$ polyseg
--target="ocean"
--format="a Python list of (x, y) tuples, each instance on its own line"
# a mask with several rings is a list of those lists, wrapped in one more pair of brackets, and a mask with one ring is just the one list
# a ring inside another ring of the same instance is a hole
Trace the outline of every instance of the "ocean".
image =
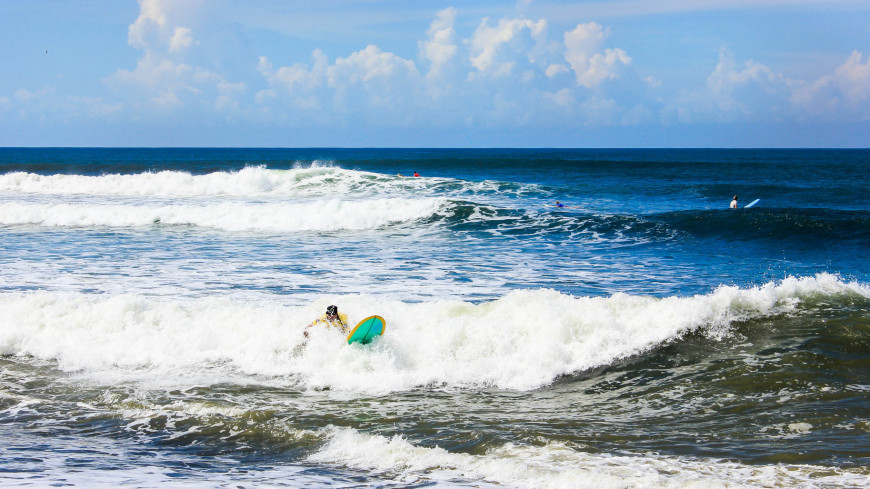
[[(1, 148), (0, 164), (0, 487), (580, 488), (870, 488), (870, 150), (271, 149)], [(348, 345), (338, 331), (315, 326), (306, 341), (302, 331), (332, 303), (354, 323), (375, 313), (386, 319), (386, 333), (368, 345)], [(741, 208), (728, 209), (735, 193)]]

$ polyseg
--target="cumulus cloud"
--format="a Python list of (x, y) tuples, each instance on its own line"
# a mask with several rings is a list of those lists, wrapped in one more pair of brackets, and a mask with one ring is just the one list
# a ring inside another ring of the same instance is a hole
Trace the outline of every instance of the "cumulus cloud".
[(140, 11), (138, 18), (128, 27), (128, 44), (134, 48), (146, 51), (157, 51), (180, 52), (196, 43), (189, 26), (179, 25), (180, 19), (193, 17), (193, 13), (203, 8), (202, 0), (139, 0)]
[(870, 120), (870, 60), (863, 62), (863, 55), (856, 50), (832, 74), (822, 76), (815, 80), (794, 79), (752, 60), (738, 64), (735, 54), (723, 48), (719, 55), (719, 61), (702, 89), (682, 91), (663, 112), (666, 120), (685, 123), (750, 121), (755, 122), (774, 122), (788, 120)]
[(824, 76), (812, 82), (801, 84), (791, 95), (792, 102), (803, 109), (807, 115), (824, 118), (831, 118), (844, 113), (861, 120), (870, 120), (870, 59), (862, 63), (863, 55), (860, 51), (853, 51), (843, 64), (836, 68), (833, 74)]
[(617, 120), (622, 109), (618, 99), (599, 93), (600, 98), (592, 101), (577, 92), (578, 87), (602, 89), (609, 81), (619, 78), (631, 60), (624, 50), (604, 47), (608, 31), (596, 23), (581, 24), (564, 36), (565, 43), (548, 39), (548, 21), (523, 18), (482, 19), (468, 37), (462, 38), (455, 28), (458, 11), (451, 7), (437, 12), (422, 40), (417, 42), (419, 66), (415, 62), (371, 44), (360, 50), (330, 62), (322, 52), (314, 51), (314, 63), (276, 67), (265, 56), (259, 59), (258, 70), (270, 87), (255, 94), (255, 101), (264, 111), (283, 110), (286, 117), (310, 120), (301, 116), (298, 111), (318, 110), (308, 116), (334, 120), (354, 113), (375, 123), (408, 123), (482, 125), (489, 127), (545, 123), (586, 124), (590, 121)]
[(370, 84), (374, 82), (388, 82), (395, 79), (403, 79), (409, 76), (418, 76), (419, 74), (413, 61), (404, 59), (392, 53), (383, 51), (375, 45), (369, 45), (364, 49), (344, 58), (338, 58), (335, 63), (327, 69), (328, 85), (333, 88), (356, 83)]
[[(369, 45), (363, 50), (353, 53), (345, 58), (338, 58), (326, 71), (327, 85), (334, 90), (334, 109), (341, 112), (363, 113), (372, 108), (382, 111), (382, 115), (393, 121), (408, 121), (419, 98), (415, 95), (421, 87), (421, 77), (414, 62), (403, 58), (393, 53), (383, 51), (375, 45)], [(387, 121), (382, 119), (379, 124)]]
[(169, 44), (169, 52), (179, 52), (190, 46), (194, 41), (189, 28), (180, 26), (175, 28), (174, 33), (170, 39)]
[[(133, 70), (119, 69), (105, 80), (108, 84), (126, 95), (133, 105), (139, 109), (170, 111), (184, 106), (187, 100), (193, 100), (202, 97), (213, 97), (213, 106), (223, 108), (239, 106), (228, 99), (232, 96), (237, 96), (244, 92), (244, 84), (231, 83), (218, 74), (185, 60), (185, 52), (199, 43), (194, 39), (192, 29), (184, 24), (195, 17), (195, 12), (204, 6), (199, 0), (139, 0), (140, 16), (128, 27), (128, 41), (129, 45), (144, 52)], [(237, 87), (228, 94), (227, 86)]]
[(498, 76), (510, 74), (518, 60), (526, 60), (533, 64), (543, 52), (545, 47), (547, 24), (545, 20), (533, 21), (526, 19), (501, 19), (496, 25), (490, 26), (488, 18), (484, 18), (469, 41), (470, 47), (470, 62), (479, 73), (491, 76)]
[(565, 59), (575, 73), (577, 84), (589, 88), (595, 88), (608, 79), (613, 79), (619, 76), (619, 69), (631, 63), (631, 59), (624, 50), (609, 48), (601, 52), (601, 47), (609, 32), (597, 23), (592, 22), (580, 24), (573, 30), (564, 34), (565, 52)]
[[(859, 51), (851, 52), (834, 70), (810, 80), (796, 79), (754, 60), (745, 61), (726, 49), (719, 51), (713, 71), (697, 86), (680, 86), (640, 73), (629, 53), (612, 43), (609, 28), (596, 22), (580, 23), (554, 33), (547, 19), (532, 19), (520, 14), (499, 19), (474, 17), (458, 20), (466, 13), (451, 7), (435, 12), (428, 27), (411, 45), (391, 51), (365, 40), (343, 51), (311, 50), (309, 60), (277, 59), (295, 54), (294, 49), (271, 49), (267, 58), (253, 43), (245, 50), (247, 27), (240, 23), (216, 28), (207, 19), (215, 4), (201, 0), (139, 0), (139, 14), (128, 27), (126, 42), (138, 53), (130, 66), (118, 69), (104, 80), (114, 90), (115, 100), (62, 96), (51, 90), (24, 89), (0, 95), (0, 107), (7, 115), (17, 113), (48, 114), (51, 105), (89, 117), (154, 116), (155, 120), (181, 114), (201, 120), (242, 118), (259, 123), (279, 122), (299, 126), (347, 127), (355, 124), (418, 127), (576, 127), (676, 123), (814, 120), (870, 120), (870, 61)], [(230, 50), (236, 71), (231, 76), (225, 75)], [(231, 31), (233, 41), (220, 42)]]
[(288, 93), (293, 94), (310, 91), (322, 85), (326, 77), (326, 71), (329, 64), (327, 56), (321, 50), (317, 49), (312, 53), (313, 63), (311, 69), (307, 64), (297, 63), (289, 67), (283, 67), (275, 71), (272, 64), (264, 55), (259, 58), (258, 71), (269, 81), (270, 85), (283, 87)]
[(131, 47), (142, 49), (147, 49), (153, 43), (156, 36), (156, 32), (165, 29), (167, 24), (167, 20), (164, 8), (164, 3), (159, 0), (140, 0), (140, 15), (128, 29), (128, 42)]
[(857, 102), (863, 102), (870, 99), (870, 58), (862, 64), (863, 54), (857, 51), (853, 52), (844, 64), (838, 67), (833, 77), (833, 81), (844, 95), (848, 101)]
[(787, 97), (787, 90), (792, 81), (775, 73), (767, 67), (752, 61), (745, 62), (743, 66), (739, 66), (733, 53), (723, 48), (719, 54), (719, 60), (714, 70), (707, 78), (704, 87), (696, 90), (686, 90), (674, 97), (672, 102), (663, 112), (667, 121), (685, 123), (714, 122), (733, 122), (741, 120), (753, 121), (760, 117), (768, 117), (774, 110), (782, 117), (786, 110), (784, 103)]
[(457, 34), (453, 27), (457, 12), (455, 8), (451, 7), (438, 12), (427, 33), (428, 39), (417, 44), (424, 59), (428, 60), (430, 68), (427, 76), (436, 77), (444, 73), (445, 69), (458, 53)]

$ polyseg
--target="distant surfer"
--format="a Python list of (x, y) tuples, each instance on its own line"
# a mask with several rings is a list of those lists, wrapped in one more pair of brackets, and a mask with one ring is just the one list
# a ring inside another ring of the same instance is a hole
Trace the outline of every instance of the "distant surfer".
[(421, 175), (417, 172), (415, 170), (413, 176), (416, 177), (420, 177)]
[(336, 327), (345, 335), (348, 333), (349, 323), (346, 315), (338, 312), (337, 306), (333, 305), (328, 306), (324, 315), (317, 319), (307, 326), (304, 335), (307, 339), (308, 335), (307, 327), (308, 328), (317, 324), (322, 324), (328, 327)]
[(730, 208), (733, 209), (737, 209), (738, 207), (738, 197), (736, 194), (733, 198), (733, 199), (730, 204)]
[(567, 207), (559, 201), (557, 200), (555, 204), (556, 207), (558, 208), (562, 208)]

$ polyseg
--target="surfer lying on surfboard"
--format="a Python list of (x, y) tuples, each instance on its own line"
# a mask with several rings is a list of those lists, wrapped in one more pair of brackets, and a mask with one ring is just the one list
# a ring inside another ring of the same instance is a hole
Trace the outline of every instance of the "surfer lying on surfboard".
[(308, 335), (307, 327), (308, 328), (317, 324), (322, 324), (328, 327), (337, 327), (345, 336), (348, 332), (349, 323), (347, 317), (344, 313), (339, 313), (335, 305), (328, 306), (324, 315), (317, 319), (307, 326), (304, 335), (307, 339)]

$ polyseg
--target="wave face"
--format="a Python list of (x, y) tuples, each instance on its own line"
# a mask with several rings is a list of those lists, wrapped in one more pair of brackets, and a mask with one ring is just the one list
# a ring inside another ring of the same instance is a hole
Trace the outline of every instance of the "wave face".
[[(870, 151), (715, 150), (165, 149), (0, 149), (0, 439), (0, 485), (7, 487), (74, 485), (86, 487), (472, 487), (477, 488), (654, 487), (869, 487), (870, 269)], [(386, 333), (369, 345), (348, 345), (338, 331), (306, 326), (334, 304), (354, 322), (375, 313), (387, 319)], [(753, 209), (727, 209), (735, 193), (741, 203), (762, 199)]]

